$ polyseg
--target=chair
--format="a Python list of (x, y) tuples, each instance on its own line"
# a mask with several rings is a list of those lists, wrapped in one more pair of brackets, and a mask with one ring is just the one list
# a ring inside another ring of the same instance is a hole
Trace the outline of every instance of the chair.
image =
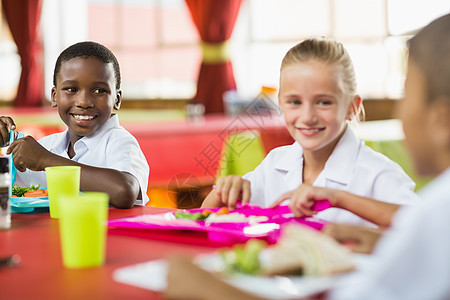
[(259, 132), (255, 130), (244, 131), (230, 134), (227, 138), (224, 144), (221, 158), (219, 164), (217, 175), (217, 178), (229, 175), (239, 175), (241, 176), (254, 169), (263, 160), (266, 155), (265, 149)]

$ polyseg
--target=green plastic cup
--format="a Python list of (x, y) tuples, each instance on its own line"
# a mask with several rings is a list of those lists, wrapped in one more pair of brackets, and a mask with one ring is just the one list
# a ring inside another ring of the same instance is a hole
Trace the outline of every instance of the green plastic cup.
[(55, 166), (45, 168), (47, 182), (47, 186), (49, 197), (50, 214), (51, 218), (60, 218), (60, 197), (64, 195), (66, 199), (71, 197), (75, 199), (77, 198), (79, 193), (80, 187), (80, 166)]
[(105, 251), (107, 228), (108, 206), (109, 198), (108, 194), (99, 192), (86, 192), (81, 194), (78, 199), (69, 198), (65, 199), (63, 195), (60, 205), (61, 218), (59, 221), (61, 245), (63, 265), (68, 268), (84, 268), (95, 267), (103, 265), (105, 260)]

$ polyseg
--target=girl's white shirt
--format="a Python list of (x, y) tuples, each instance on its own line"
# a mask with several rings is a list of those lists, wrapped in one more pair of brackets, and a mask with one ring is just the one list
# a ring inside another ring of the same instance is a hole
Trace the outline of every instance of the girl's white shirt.
[[(344, 190), (357, 195), (395, 204), (411, 204), (420, 201), (419, 197), (414, 192), (415, 183), (403, 170), (398, 164), (367, 146), (357, 138), (348, 126), (326, 163), (324, 168), (314, 182), (313, 186)], [(261, 163), (252, 171), (242, 177), (251, 182), (251, 203), (266, 207), (271, 205), (280, 195), (298, 188), (303, 181), (303, 148), (296, 141), (292, 145), (279, 147), (272, 150)], [(317, 214), (316, 217), (331, 222), (344, 223), (358, 225), (365, 225), (375, 227), (374, 223), (369, 222), (350, 212), (339, 208), (331, 208)]]

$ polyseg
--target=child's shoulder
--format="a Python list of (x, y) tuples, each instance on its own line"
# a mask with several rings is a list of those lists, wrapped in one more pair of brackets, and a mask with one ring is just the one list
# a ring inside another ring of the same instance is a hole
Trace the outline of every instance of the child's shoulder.
[(298, 152), (301, 148), (301, 146), (296, 142), (293, 143), (293, 144), (281, 146), (275, 148), (270, 151), (269, 151), (268, 155), (275, 156), (283, 156), (287, 154), (293, 153), (294, 154), (298, 153)]
[(302, 150), (300, 145), (296, 142), (294, 142), (294, 143), (290, 145), (280, 146), (273, 149), (267, 154), (264, 160), (267, 163), (277, 163), (277, 164), (281, 162), (288, 163), (292, 163), (292, 161), (298, 160), (302, 155)]
[(48, 135), (45, 136), (39, 139), (38, 142), (45, 147), (48, 146), (50, 146), (56, 143), (59, 143), (61, 140), (66, 138), (66, 131), (62, 131), (62, 132), (55, 133)]
[(363, 143), (360, 153), (359, 158), (359, 162), (373, 169), (392, 169), (404, 171), (398, 162), (391, 159), (384, 154), (379, 152), (364, 144)]

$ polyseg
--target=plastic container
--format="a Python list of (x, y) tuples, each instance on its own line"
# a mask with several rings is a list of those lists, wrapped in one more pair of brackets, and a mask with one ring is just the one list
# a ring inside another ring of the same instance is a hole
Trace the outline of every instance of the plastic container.
[(9, 191), (11, 182), (11, 178), (9, 172), (9, 157), (0, 157), (0, 230), (5, 230), (11, 228), (11, 211), (9, 201)]
[(278, 105), (277, 96), (277, 89), (272, 87), (266, 86), (262, 86), (260, 91), (256, 98), (252, 100), (250, 104), (246, 106), (244, 112), (251, 115), (277, 115), (275, 114), (281, 115), (281, 111)]

